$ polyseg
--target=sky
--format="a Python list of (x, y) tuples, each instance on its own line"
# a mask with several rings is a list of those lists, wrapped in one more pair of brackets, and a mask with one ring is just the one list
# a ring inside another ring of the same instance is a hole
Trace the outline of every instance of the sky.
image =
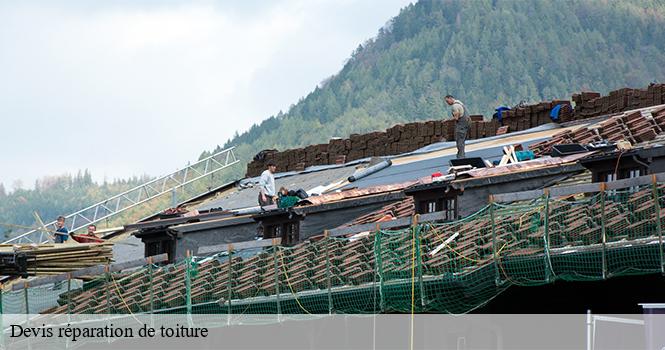
[(251, 125), (289, 108), (327, 78), (338, 72), (355, 47), (372, 37), (411, 0), (366, 0), (124, 1), (22, 1), (0, 0), (0, 180), (8, 189), (32, 187), (36, 179), (88, 169), (96, 182), (145, 174), (156, 176), (168, 173), (197, 160), (201, 152), (222, 144), (236, 132), (247, 130)]

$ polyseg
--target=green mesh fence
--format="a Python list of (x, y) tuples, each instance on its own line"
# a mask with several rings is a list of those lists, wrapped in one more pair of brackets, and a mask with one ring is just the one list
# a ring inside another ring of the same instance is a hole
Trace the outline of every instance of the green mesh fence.
[(377, 230), (357, 234), (351, 237), (324, 237), (291, 247), (273, 246), (221, 252), (215, 255), (189, 258), (176, 264), (161, 266), (150, 265), (130, 272), (107, 273), (83, 284), (74, 280), (0, 294), (0, 306), (3, 313), (109, 313), (128, 314), (151, 313), (188, 313), (225, 315), (229, 323), (250, 322), (248, 315), (266, 314), (265, 322), (275, 322), (298, 314), (439, 312), (456, 314), (469, 312), (486, 304), (510, 286), (533, 286), (552, 283), (558, 279), (572, 281), (600, 280), (617, 276), (663, 272), (663, 208), (665, 204), (665, 184), (655, 184), (591, 193), (582, 193), (561, 198), (551, 198), (547, 195), (527, 202), (505, 204), (493, 203), (463, 220), (445, 223), (419, 222), (415, 216), (412, 226), (398, 230)]

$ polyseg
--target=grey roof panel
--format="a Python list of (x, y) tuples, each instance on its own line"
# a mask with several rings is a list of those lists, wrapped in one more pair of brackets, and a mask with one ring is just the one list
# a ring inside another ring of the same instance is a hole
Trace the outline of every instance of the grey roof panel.
[[(393, 165), (359, 180), (345, 186), (344, 188), (362, 188), (390, 184), (399, 183), (417, 179), (428, 176), (437, 171), (444, 173), (448, 171), (450, 159), (455, 159), (456, 155), (449, 155), (436, 157), (404, 164)], [(467, 152), (467, 157), (480, 157), (486, 160), (492, 161), (501, 159), (503, 155), (503, 146), (496, 146)], [(522, 142), (523, 147), (535, 143), (548, 138), (539, 138)]]
[[(286, 175), (282, 174), (275, 174), (275, 184), (277, 189), (283, 186), (289, 189), (302, 189), (307, 190), (321, 185), (325, 185), (342, 180), (353, 174), (355, 170), (355, 166), (340, 166), (336, 167), (329, 167), (324, 170), (312, 171), (308, 171)], [(247, 188), (240, 188), (222, 197), (204, 203), (196, 209), (201, 210), (205, 210), (215, 208), (234, 209), (250, 207), (258, 205), (258, 188), (253, 187)], [(258, 184), (258, 178), (243, 179), (242, 186), (252, 186)]]

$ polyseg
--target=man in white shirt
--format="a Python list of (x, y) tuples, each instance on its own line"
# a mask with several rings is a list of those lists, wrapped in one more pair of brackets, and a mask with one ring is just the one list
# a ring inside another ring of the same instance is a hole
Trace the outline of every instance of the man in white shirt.
[(267, 165), (267, 169), (263, 171), (260, 177), (259, 183), (260, 193), (259, 191), (258, 201), (261, 207), (274, 204), (276, 199), (276, 195), (274, 174), (277, 167), (273, 161), (268, 161), (266, 165)]

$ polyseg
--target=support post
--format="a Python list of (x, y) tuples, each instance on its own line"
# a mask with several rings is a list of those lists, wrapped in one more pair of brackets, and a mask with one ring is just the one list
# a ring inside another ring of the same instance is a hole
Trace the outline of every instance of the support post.
[(375, 263), (377, 266), (377, 272), (379, 279), (379, 294), (380, 302), (379, 300), (380, 311), (382, 314), (385, 310), (385, 304), (383, 286), (384, 286), (383, 271), (382, 256), (381, 237), (382, 235), (377, 223), (377, 232), (375, 236), (374, 248), (375, 256)]
[(109, 287), (110, 279), (110, 268), (108, 264), (105, 267), (105, 284), (106, 296), (107, 310), (107, 314), (111, 314), (110, 290), (110, 285)]
[(187, 249), (186, 254), (186, 258), (185, 281), (186, 301), (186, 305), (187, 315), (191, 315), (192, 311), (191, 290), (191, 274), (192, 260), (191, 251)]
[(68, 272), (67, 287), (67, 302), (68, 314), (71, 314), (72, 312), (72, 307), (71, 288), (71, 282), (72, 276), (71, 271), (69, 274)]
[(25, 311), (26, 315), (28, 315), (30, 314), (29, 309), (29, 294), (28, 296), (29, 290), (29, 282), (25, 281), (27, 282), (24, 282), (24, 295)]
[(587, 310), (586, 324), (587, 336), (587, 344), (586, 349), (588, 350), (593, 350), (592, 341), (593, 334), (592, 329), (592, 319), (591, 310)]
[(551, 280), (551, 276), (553, 272), (553, 268), (551, 264), (550, 249), (549, 224), (549, 217), (550, 213), (549, 210), (550, 194), (549, 189), (544, 189), (545, 205), (544, 209), (545, 213), (544, 218), (544, 230), (543, 234), (544, 240), (545, 276), (545, 281), (549, 284)]
[(326, 257), (326, 282), (328, 302), (328, 312), (330, 316), (333, 310), (333, 306), (331, 288), (332, 283), (331, 282), (331, 274), (330, 249), (330, 245), (331, 241), (328, 230), (324, 230), (325, 253)]
[(415, 247), (415, 251), (417, 264), (416, 268), (417, 268), (416, 272), (418, 277), (420, 302), (421, 308), (424, 308), (426, 302), (425, 299), (423, 278), (422, 263), (422, 244), (421, 239), (422, 235), (421, 232), (422, 226), (419, 221), (420, 221), (420, 214), (415, 214), (413, 224)]
[(607, 184), (604, 182), (600, 184), (601, 206), (601, 232), (602, 238), (601, 236), (602, 244), (602, 278), (605, 279), (607, 278), (607, 268), (606, 245), (606, 217), (605, 208), (606, 192)]
[(149, 303), (150, 313), (153, 314), (154, 312), (154, 290), (153, 277), (154, 279), (153, 273), (154, 275), (153, 268), (153, 260), (152, 256), (147, 258), (148, 268), (148, 276), (149, 282), (148, 284), (150, 293), (149, 291), (150, 305)]
[(494, 199), (493, 195), (490, 195), (488, 200), (489, 204), (490, 219), (491, 225), (492, 243), (493, 257), (495, 264), (495, 285), (501, 285), (499, 270), (499, 264), (497, 246), (497, 242), (496, 229), (494, 208), (495, 206)]
[[(2, 283), (0, 283), (0, 315), (1, 315), (3, 315), (3, 299), (4, 287)], [(0, 320), (3, 318), (0, 316)], [(0, 329), (5, 329), (1, 327), (0, 327)], [(0, 333), (2, 333), (1, 331)]]
[(232, 311), (232, 271), (233, 255), (234, 249), (232, 244), (228, 244), (227, 250), (228, 254), (228, 263), (227, 286), (227, 297), (228, 301), (227, 310), (227, 325), (231, 325)]
[(277, 308), (278, 321), (282, 320), (281, 319), (281, 309), (280, 300), (279, 277), (278, 254), (279, 253), (277, 244), (276, 239), (272, 239), (272, 243), (274, 255), (274, 272), (275, 288)]
[(373, 307), (373, 314), (377, 313), (376, 305), (377, 307), (377, 288), (376, 281), (377, 283), (378, 266), (376, 250), (376, 237), (380, 231), (380, 222), (375, 223), (374, 239), (375, 241), (373, 247), (374, 260), (373, 271), (372, 291), (373, 301), (372, 299)]
[(660, 208), (658, 188), (657, 183), (657, 179), (655, 173), (652, 176), (652, 188), (654, 201), (654, 205), (656, 221), (656, 227), (659, 240), (659, 252), (660, 266), (661, 274), (665, 274), (665, 263), (663, 255), (663, 245), (662, 226), (660, 214), (661, 208)]

